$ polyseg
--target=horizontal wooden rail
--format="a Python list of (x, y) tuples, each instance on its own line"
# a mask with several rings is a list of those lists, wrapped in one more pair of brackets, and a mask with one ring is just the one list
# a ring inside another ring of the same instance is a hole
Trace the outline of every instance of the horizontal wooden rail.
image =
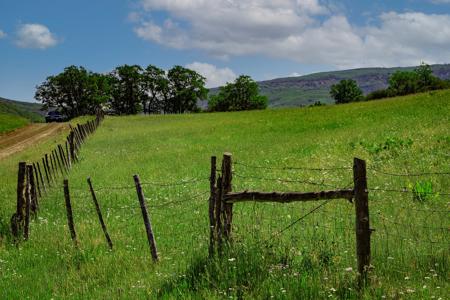
[(299, 201), (304, 202), (309, 201), (313, 201), (329, 199), (346, 199), (351, 200), (354, 196), (354, 190), (347, 190), (335, 190), (331, 191), (311, 192), (304, 193), (296, 192), (254, 192), (250, 191), (238, 192), (234, 192), (228, 193), (224, 195), (224, 200), (228, 203), (232, 203), (249, 201), (264, 202), (268, 202), (287, 203)]

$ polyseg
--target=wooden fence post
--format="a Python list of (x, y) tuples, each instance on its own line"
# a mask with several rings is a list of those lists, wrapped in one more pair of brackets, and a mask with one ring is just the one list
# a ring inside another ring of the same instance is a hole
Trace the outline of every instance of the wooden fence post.
[(147, 211), (144, 194), (142, 189), (141, 187), (140, 180), (138, 175), (133, 176), (139, 201), (142, 214), (146, 231), (147, 236), (150, 248), (153, 261), (157, 262), (158, 258), (156, 244), (151, 224)]
[(210, 224), (209, 222), (210, 238), (209, 251), (209, 255), (211, 258), (214, 254), (215, 234), (214, 235), (215, 223), (215, 219), (214, 215), (215, 211), (216, 193), (216, 157), (212, 155), (211, 159), (210, 180), (210, 187), (209, 210), (209, 218)]
[(110, 249), (114, 248), (113, 247), (113, 245), (109, 235), (107, 231), (107, 229), (102, 216), (101, 210), (96, 197), (95, 192), (92, 185), (91, 178), (89, 177), (88, 176), (87, 180), (90, 190), (92, 197), (101, 226), (108, 244)]
[(44, 192), (46, 193), (46, 187), (45, 183), (44, 178), (41, 171), (40, 164), (41, 163), (37, 162), (38, 171), (40, 180), (41, 181)]
[(355, 229), (356, 233), (356, 242), (357, 258), (359, 277), (359, 285), (362, 286), (367, 282), (367, 275), (370, 264), (371, 254), (371, 249), (370, 238), (371, 232), (369, 220), (368, 195), (366, 172), (366, 161), (354, 157), (353, 175), (354, 179), (355, 209), (356, 215)]
[(68, 163), (64, 154), (64, 151), (61, 145), (59, 143), (58, 145), (58, 150), (59, 156), (64, 167), (64, 171), (67, 175), (69, 168)]
[(16, 211), (13, 215), (11, 219), (11, 230), (14, 237), (18, 238), (22, 231), (24, 218), (25, 193), (26, 167), (26, 162), (19, 162), (18, 169), (17, 197), (17, 204)]
[(57, 165), (61, 174), (61, 176), (64, 176), (64, 171), (63, 164), (61, 164), (61, 162), (59, 158), (58, 154), (56, 150), (56, 148), (52, 151), (57, 163)]
[(78, 243), (74, 225), (72, 210), (71, 203), (70, 199), (69, 184), (67, 179), (64, 179), (64, 192), (66, 211), (67, 213), (68, 225), (70, 232), (72, 241), (73, 241), (75, 248), (78, 248)]
[(72, 163), (73, 159), (70, 155), (68, 143), (68, 138), (65, 143), (66, 155), (68, 163), (69, 169), (72, 167)]
[(46, 173), (49, 185), (51, 185), (51, 182), (53, 182), (53, 178), (51, 172), (48, 158), (48, 154), (46, 154), (44, 155), (45, 159), (44, 163), (46, 166)]
[(24, 240), (28, 240), (29, 236), (29, 230), (30, 216), (31, 196), (31, 183), (30, 179), (31, 179), (32, 170), (30, 165), (26, 165), (26, 177), (25, 198), (25, 209), (24, 230)]
[(37, 168), (35, 163), (33, 162), (32, 164), (34, 172), (34, 178), (38, 193), (39, 197), (42, 197), (42, 195), (39, 181), (38, 172)]
[(31, 198), (30, 199), (30, 209), (34, 216), (36, 216), (37, 211), (39, 207), (37, 193), (37, 187), (36, 182), (37, 182), (34, 171), (34, 164), (32, 165), (28, 165), (27, 168), (29, 168), (29, 175), (30, 189), (31, 187), (30, 194)]
[(223, 209), (223, 200), (222, 202), (223, 194), (222, 177), (220, 174), (217, 179), (217, 185), (216, 183), (217, 191), (216, 189), (215, 217), (215, 222), (216, 236), (218, 248), (218, 253), (221, 254), (222, 252), (222, 245), (223, 239), (222, 240), (223, 233), (222, 235), (223, 229), (223, 215), (222, 217)]
[(55, 166), (57, 165), (55, 164), (54, 163), (54, 158), (51, 152), (50, 157), (50, 164), (52, 172), (51, 171), (55, 184), (57, 181), (57, 171)]
[[(222, 170), (222, 191), (223, 195), (224, 195), (232, 191), (232, 155), (229, 153), (223, 153)], [(224, 236), (228, 241), (231, 236), (232, 225), (233, 211), (233, 203), (223, 203), (225, 216), (224, 223)], [(222, 195), (222, 201), (225, 201), (225, 197)]]

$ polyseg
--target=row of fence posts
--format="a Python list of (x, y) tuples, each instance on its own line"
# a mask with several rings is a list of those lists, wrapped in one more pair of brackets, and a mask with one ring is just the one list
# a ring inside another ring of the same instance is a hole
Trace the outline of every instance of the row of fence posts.
[(19, 162), (18, 172), (17, 193), (17, 202), (16, 211), (11, 218), (11, 231), (14, 238), (18, 241), (23, 237), (24, 241), (29, 238), (30, 215), (36, 216), (39, 209), (39, 200), (49, 189), (57, 184), (57, 181), (60, 176), (66, 176), (74, 163), (78, 161), (78, 152), (88, 136), (93, 133), (97, 129), (104, 117), (103, 112), (98, 112), (95, 119), (82, 124), (78, 124), (74, 126), (69, 125), (71, 129), (66, 139), (64, 146), (59, 144), (49, 153), (45, 153), (41, 160), (28, 164), (25, 162)]
[[(149, 244), (150, 253), (154, 262), (158, 262), (158, 254), (155, 237), (152, 227), (150, 217), (148, 211), (144, 194), (140, 181), (139, 175), (133, 175), (137, 196), (141, 211), (146, 232), (147, 239)], [(77, 237), (73, 215), (73, 212), (71, 202), (69, 186), (69, 182), (66, 178), (64, 181), (64, 194), (67, 217), (68, 226), (71, 238), (75, 248), (79, 248), (79, 243)], [(94, 190), (91, 178), (89, 177), (87, 181), (94, 205), (98, 218), (108, 246), (112, 251), (113, 247), (113, 242), (108, 232), (107, 227), (104, 221), (100, 205)]]
[(233, 216), (233, 204), (246, 201), (284, 203), (339, 199), (354, 200), (355, 212), (355, 229), (356, 245), (357, 267), (359, 274), (359, 284), (361, 286), (367, 282), (367, 277), (370, 265), (371, 251), (370, 237), (373, 230), (370, 226), (369, 220), (368, 191), (366, 173), (366, 161), (354, 157), (353, 172), (353, 178), (354, 188), (315, 192), (252, 192), (246, 190), (242, 192), (232, 192), (232, 155), (229, 153), (224, 153), (220, 172), (219, 176), (216, 176), (217, 171), (216, 160), (215, 156), (211, 157), (210, 182), (209, 215), (209, 254), (211, 258), (215, 253), (222, 254), (223, 246), (231, 242), (231, 236)]

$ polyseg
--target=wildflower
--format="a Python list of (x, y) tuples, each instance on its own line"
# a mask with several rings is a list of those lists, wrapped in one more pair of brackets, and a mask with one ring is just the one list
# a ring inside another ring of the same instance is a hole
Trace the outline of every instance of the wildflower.
[(405, 280), (409, 280), (411, 278), (407, 276), (403, 279)]
[(424, 284), (423, 289), (426, 289), (428, 287), (425, 285)]
[(408, 293), (413, 293), (416, 291), (412, 289), (410, 289), (409, 288), (405, 291)]
[(390, 256), (386, 259), (393, 260), (394, 258)]
[(331, 293), (332, 292), (336, 292), (336, 289), (332, 287), (333, 288), (330, 288)]
[(352, 272), (353, 270), (353, 268), (352, 267), (349, 267), (344, 269), (346, 272)]
[(237, 259), (233, 258), (229, 258), (228, 260), (229, 262), (233, 262)]

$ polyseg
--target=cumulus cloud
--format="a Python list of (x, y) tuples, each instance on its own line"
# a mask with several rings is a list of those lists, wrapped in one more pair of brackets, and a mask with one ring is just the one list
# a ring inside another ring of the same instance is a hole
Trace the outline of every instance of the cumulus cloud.
[(0, 29), (0, 39), (6, 37), (6, 33)]
[(55, 36), (50, 31), (47, 27), (41, 24), (22, 24), (19, 28), (17, 32), (17, 36), (16, 43), (17, 46), (23, 48), (31, 48), (44, 49), (55, 46), (58, 42)]
[[(409, 12), (405, 13), (391, 12), (384, 13), (378, 16), (378, 26), (358, 26), (351, 24), (345, 15), (333, 13), (333, 9), (318, 0), (251, 0), (247, 1), (195, 0), (184, 1), (174, 0), (142, 0), (141, 4), (146, 12), (142, 15), (143, 19), (137, 21), (134, 30), (139, 38), (177, 49), (201, 49), (213, 56), (222, 57), (259, 54), (274, 57), (286, 58), (306, 64), (326, 64), (340, 68), (370, 66), (393, 66), (414, 65), (423, 60), (433, 64), (448, 61), (450, 45), (450, 14), (427, 14), (419, 12)], [(164, 22), (158, 22), (150, 17), (154, 11), (163, 11), (169, 16)]]
[(231, 82), (237, 77), (235, 73), (229, 68), (218, 68), (211, 64), (198, 62), (194, 62), (186, 65), (186, 67), (197, 72), (206, 78), (206, 87), (211, 88), (225, 85), (227, 82)]

